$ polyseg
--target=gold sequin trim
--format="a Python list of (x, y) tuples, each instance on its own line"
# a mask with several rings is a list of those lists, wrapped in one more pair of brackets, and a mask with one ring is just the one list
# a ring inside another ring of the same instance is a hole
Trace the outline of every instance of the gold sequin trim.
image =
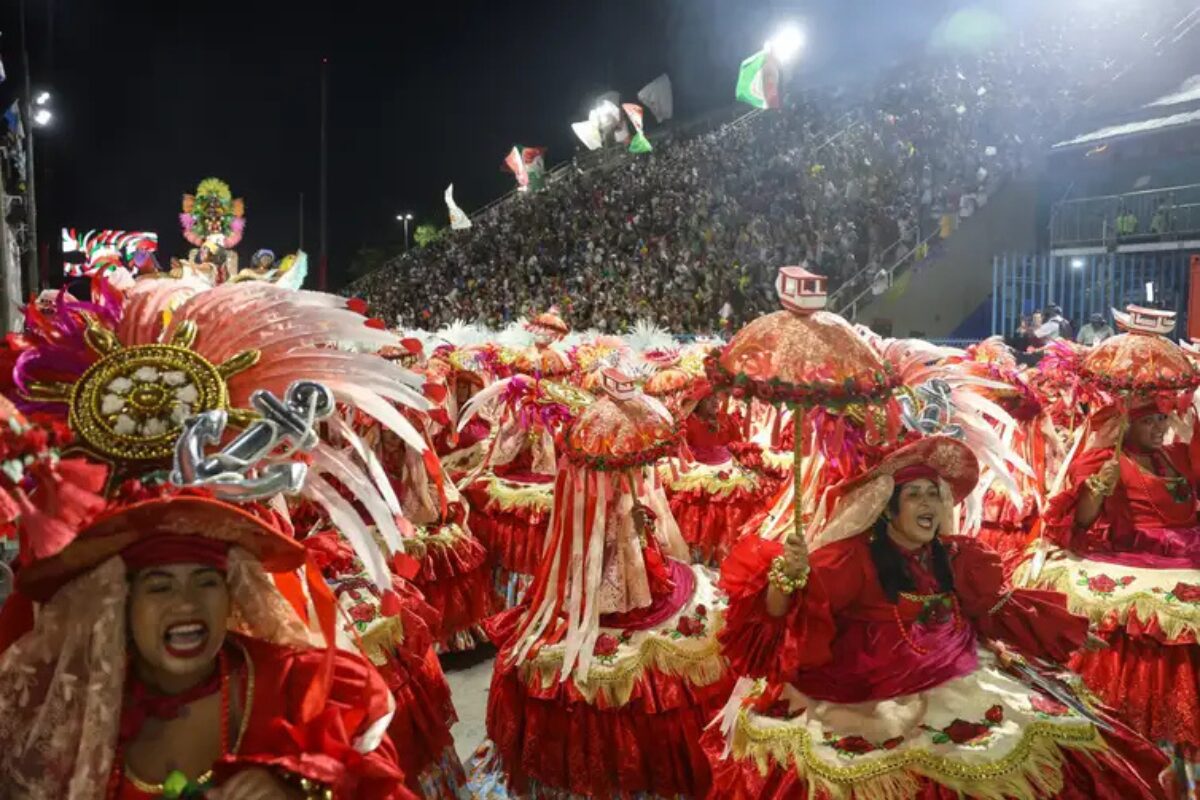
[[(706, 686), (720, 679), (726, 670), (726, 663), (720, 652), (717, 633), (723, 626), (723, 613), (717, 609), (710, 609), (706, 638), (675, 640), (659, 634), (645, 636), (637, 651), (610, 664), (604, 664), (594, 657), (586, 676), (572, 676), (571, 680), (581, 695), (591, 702), (600, 694), (609, 705), (620, 706), (628, 703), (637, 682), (651, 669), (671, 675), (682, 676), (695, 686)], [(548, 650), (542, 650), (533, 660), (522, 665), (522, 676), (528, 682), (537, 681), (543, 689), (559, 681), (565, 648), (559, 646)]]
[(852, 797), (856, 800), (881, 800), (915, 793), (920, 777), (925, 777), (962, 794), (983, 800), (1029, 800), (1058, 793), (1063, 787), (1061, 747), (1089, 751), (1105, 750), (1107, 746), (1093, 724), (1068, 727), (1035, 721), (1024, 728), (1021, 739), (1009, 753), (990, 763), (967, 763), (919, 748), (893, 753), (868, 762), (839, 767), (820, 760), (814, 753), (808, 730), (788, 725), (762, 729), (751, 724), (748, 709), (739, 710), (733, 741), (733, 755), (738, 758), (753, 758), (762, 773), (766, 774), (772, 763), (793, 763), (799, 776), (837, 800)]

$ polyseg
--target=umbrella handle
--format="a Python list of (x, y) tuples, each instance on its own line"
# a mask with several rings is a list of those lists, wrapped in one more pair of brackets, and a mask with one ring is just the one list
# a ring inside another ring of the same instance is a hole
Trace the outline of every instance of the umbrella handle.
[(802, 436), (805, 419), (805, 409), (801, 406), (793, 406), (793, 424), (794, 428), (793, 445), (793, 528), (790, 536), (801, 542), (805, 542), (805, 530), (803, 514), (802, 481), (801, 477), (804, 465)]
[(1114, 457), (1119, 461), (1123, 452), (1123, 447), (1124, 437), (1128, 430), (1130, 423), (1128, 413), (1123, 413), (1119, 422), (1114, 451)]

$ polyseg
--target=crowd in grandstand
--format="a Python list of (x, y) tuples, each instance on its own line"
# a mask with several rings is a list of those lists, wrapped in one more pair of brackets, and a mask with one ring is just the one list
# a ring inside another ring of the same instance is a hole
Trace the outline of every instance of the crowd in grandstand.
[(1046, 30), (1040, 38), (1011, 40), (981, 56), (927, 59), (919, 70), (908, 64), (881, 82), (867, 97), (839, 98), (813, 92), (793, 92), (785, 105), (689, 139), (661, 142), (652, 154), (626, 157), (610, 168), (564, 170), (543, 192), (511, 198), (475, 217), (472, 230), (450, 231), (434, 244), (395, 259), (351, 286), (381, 316), (407, 326), (433, 327), (457, 318), (496, 326), (557, 303), (578, 327), (617, 331), (646, 316), (672, 329), (701, 332), (736, 326), (773, 306), (771, 281), (779, 264), (805, 263), (830, 279), (831, 290), (853, 281), (843, 292), (862, 292), (890, 265), (958, 217), (970, 216), (1005, 178), (1023, 167), (1085, 93), (1074, 79), (1088, 48), (1066, 46), (1062, 32)]

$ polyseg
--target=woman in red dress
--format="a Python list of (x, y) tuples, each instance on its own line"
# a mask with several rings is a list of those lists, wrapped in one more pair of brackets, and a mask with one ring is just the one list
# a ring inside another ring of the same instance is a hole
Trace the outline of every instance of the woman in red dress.
[(675, 453), (679, 434), (660, 404), (647, 402), (629, 377), (610, 369), (604, 373), (605, 396), (594, 401), (566, 431), (554, 489), (554, 507), (543, 558), (524, 602), (488, 622), (498, 652), (488, 700), (487, 728), (490, 741), (476, 754), (470, 785), (478, 798), (530, 797), (571, 800), (581, 796), (633, 800), (702, 796), (708, 779), (707, 765), (698, 743), (703, 728), (730, 692), (731, 679), (716, 645), (723, 603), (707, 568), (678, 561), (687, 551), (672, 518), (654, 465)]
[[(651, 377), (644, 388), (647, 394), (662, 398), (670, 411), (682, 420), (685, 447), (681, 449), (682, 471), (668, 466), (661, 467), (672, 513), (695, 561), (714, 566), (720, 564), (728, 554), (746, 522), (763, 506), (774, 485), (734, 460), (732, 449), (743, 440), (737, 423), (726, 411), (709, 383), (701, 378), (692, 378), (680, 369), (663, 370)], [(674, 383), (682, 383), (673, 392), (666, 390)]]
[[(1064, 549), (1050, 557), (1043, 569), (1028, 572), (1031, 583), (1065, 591), (1076, 611), (1096, 620), (1109, 646), (1103, 650), (1078, 654), (1072, 663), (1089, 687), (1140, 731), (1172, 753), (1192, 798), (1200, 797), (1200, 644), (1200, 522), (1197, 518), (1197, 490), (1200, 486), (1200, 438), (1194, 431), (1190, 443), (1164, 444), (1170, 418), (1152, 403), (1132, 410), (1118, 452), (1111, 434), (1098, 436), (1097, 446), (1084, 451), (1070, 465), (1065, 489), (1053, 498), (1045, 519), (1048, 538)], [(1109, 420), (1093, 420), (1094, 428), (1120, 426), (1119, 415), (1102, 411)]]
[[(204, 489), (130, 483), (109, 502), (86, 503), (78, 485), (69, 492), (53, 469), (20, 489), (33, 497), (20, 518), (23, 555), (15, 592), (4, 605), (0, 662), (0, 797), (93, 799), (207, 796), (235, 800), (291, 800), (316, 797), (411, 799), (386, 729), (395, 704), (386, 684), (368, 662), (355, 654), (323, 648), (268, 574), (290, 575), (305, 566), (305, 552), (281, 517), (260, 504), (234, 505)], [(333, 610), (313, 591), (319, 617)], [(80, 514), (83, 505), (101, 512)]]
[(1200, 487), (1200, 438), (1194, 420), (1193, 398), (1200, 376), (1186, 352), (1164, 335), (1174, 327), (1174, 313), (1132, 306), (1113, 315), (1125, 333), (1104, 340), (1086, 353), (1075, 370), (1094, 413), (1085, 423), (1061, 489), (1051, 498), (1043, 521), (1047, 542), (1057, 547), (1042, 550), (1022, 576), (1028, 584), (1059, 590), (1068, 596), (1072, 610), (1092, 619), (1109, 646), (1102, 651), (1078, 654), (1072, 662), (1090, 689), (1144, 735), (1171, 753), (1187, 798), (1200, 798), (1200, 571), (1200, 521), (1197, 517), (1197, 491)]
[(735, 671), (767, 682), (742, 681), (717, 726), (705, 733), (705, 747), (713, 766), (713, 798), (878, 798), (1032, 797), (1128, 799), (1165, 797), (1157, 779), (1167, 763), (1150, 743), (1073, 698), (1068, 689), (1004, 646), (980, 647), (981, 640), (1002, 639), (1026, 656), (1061, 661), (1085, 641), (1087, 621), (1069, 614), (1060, 594), (1009, 589), (998, 556), (973, 540), (939, 533), (949, 527), (953, 506), (975, 487), (979, 472), (973, 453), (958, 441), (936, 435), (895, 451), (877, 467), (835, 492), (840, 499), (810, 558), (802, 538), (794, 536), (784, 545), (751, 537), (741, 541), (723, 568), (722, 585), (731, 597), (721, 644)]

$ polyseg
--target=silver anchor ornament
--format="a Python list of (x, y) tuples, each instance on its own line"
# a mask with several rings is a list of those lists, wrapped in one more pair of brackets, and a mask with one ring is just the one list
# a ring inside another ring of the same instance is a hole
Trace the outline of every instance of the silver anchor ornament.
[(220, 498), (240, 502), (269, 498), (282, 492), (294, 495), (301, 489), (307, 474), (307, 464), (290, 461), (280, 461), (259, 466), (260, 462), (272, 455), (281, 444), (285, 445), (284, 457), (294, 451), (310, 451), (320, 442), (314, 423), (331, 415), (335, 408), (335, 401), (331, 391), (322, 384), (310, 381), (298, 381), (289, 386), (282, 400), (267, 390), (256, 390), (251, 396), (251, 404), (261, 417), (247, 427), (218, 452), (206, 456), (207, 447), (219, 444), (227, 423), (227, 413), (222, 410), (204, 412), (188, 420), (176, 445), (174, 464), (170, 477), (171, 482), (180, 486), (203, 486), (210, 489)]

